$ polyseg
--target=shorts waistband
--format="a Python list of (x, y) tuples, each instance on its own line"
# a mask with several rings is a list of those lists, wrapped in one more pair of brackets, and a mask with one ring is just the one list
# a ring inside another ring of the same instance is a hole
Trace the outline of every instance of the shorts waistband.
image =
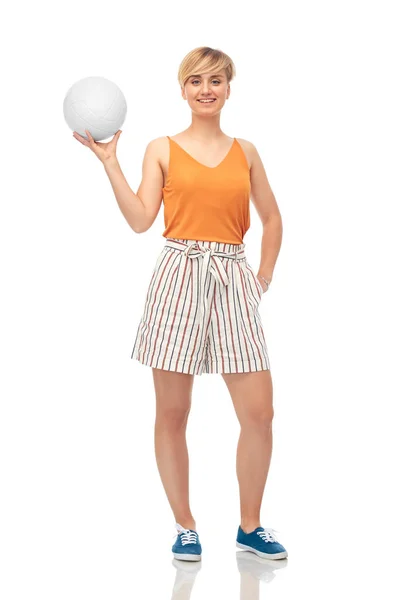
[(245, 243), (239, 244), (233, 244), (215, 241), (183, 239), (177, 238), (166, 238), (165, 246), (167, 246), (181, 251), (185, 251), (188, 256), (193, 255), (199, 255), (204, 254), (209, 251), (209, 254), (222, 257), (237, 260), (245, 259)]

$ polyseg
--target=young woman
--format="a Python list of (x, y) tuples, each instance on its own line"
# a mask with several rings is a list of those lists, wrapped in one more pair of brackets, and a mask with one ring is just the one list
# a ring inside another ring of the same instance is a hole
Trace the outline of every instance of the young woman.
[[(91, 149), (103, 163), (122, 213), (134, 231), (140, 233), (148, 230), (154, 222), (163, 199), (166, 243), (157, 259), (149, 286), (131, 357), (152, 368), (156, 399), (155, 449), (158, 468), (176, 523), (177, 539), (172, 549), (175, 557), (184, 560), (201, 560), (201, 545), (189, 504), (189, 470), (186, 429), (190, 409), (194, 374), (221, 373), (230, 393), (241, 429), (237, 452), (237, 472), (240, 494), (241, 521), (237, 533), (237, 546), (268, 558), (285, 558), (287, 553), (272, 529), (260, 526), (260, 511), (272, 450), (273, 390), (268, 353), (258, 307), (263, 295), (268, 289), (281, 245), (282, 235), (281, 215), (257, 150), (250, 141), (225, 135), (220, 127), (220, 113), (230, 95), (230, 83), (236, 72), (231, 58), (221, 51), (201, 46), (190, 52), (181, 63), (178, 76), (182, 97), (192, 110), (191, 126), (174, 136), (162, 136), (151, 141), (145, 151), (142, 182), (135, 195), (123, 175), (116, 156), (116, 147), (121, 131), (108, 143), (96, 143), (87, 130), (87, 140), (75, 133), (76, 139)], [(261, 264), (256, 275), (245, 257), (243, 238), (250, 225), (249, 203), (251, 196), (263, 225)]]

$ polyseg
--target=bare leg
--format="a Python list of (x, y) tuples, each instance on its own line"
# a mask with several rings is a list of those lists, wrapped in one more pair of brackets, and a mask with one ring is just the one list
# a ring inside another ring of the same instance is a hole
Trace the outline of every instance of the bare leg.
[(176, 522), (186, 528), (195, 530), (196, 526), (189, 504), (189, 461), (186, 440), (186, 428), (191, 405), (191, 398), (194, 375), (179, 373), (153, 368), (153, 375), (156, 399), (155, 444), (155, 455), (161, 479)]
[(241, 527), (247, 534), (260, 526), (260, 510), (270, 464), (272, 452), (272, 422), (274, 414), (273, 405), (273, 389), (270, 369), (251, 373), (222, 374), (231, 396), (241, 429), (237, 450), (237, 460), (236, 467), (240, 493)]

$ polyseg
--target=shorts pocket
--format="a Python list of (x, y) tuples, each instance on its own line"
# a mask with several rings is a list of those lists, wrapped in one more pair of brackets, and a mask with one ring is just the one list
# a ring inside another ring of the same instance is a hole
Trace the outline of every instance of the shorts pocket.
[(259, 280), (257, 276), (255, 275), (256, 282), (258, 287), (260, 291), (260, 298), (262, 297), (264, 293), (264, 289), (263, 289), (262, 285)]
[[(254, 281), (256, 290), (257, 290), (258, 296), (258, 301), (259, 303), (264, 293), (263, 287), (262, 286), (259, 280), (250, 264), (246, 261), (246, 265), (249, 272), (248, 275), (249, 279)], [(252, 285), (251, 288), (253, 287)]]

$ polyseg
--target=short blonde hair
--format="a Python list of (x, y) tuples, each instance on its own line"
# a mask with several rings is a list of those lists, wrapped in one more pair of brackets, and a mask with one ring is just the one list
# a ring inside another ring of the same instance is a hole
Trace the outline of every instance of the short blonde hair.
[(187, 54), (181, 62), (178, 73), (178, 81), (183, 89), (187, 80), (192, 75), (196, 75), (208, 72), (216, 72), (225, 69), (228, 84), (236, 74), (235, 65), (229, 56), (220, 50), (207, 47), (198, 47)]

